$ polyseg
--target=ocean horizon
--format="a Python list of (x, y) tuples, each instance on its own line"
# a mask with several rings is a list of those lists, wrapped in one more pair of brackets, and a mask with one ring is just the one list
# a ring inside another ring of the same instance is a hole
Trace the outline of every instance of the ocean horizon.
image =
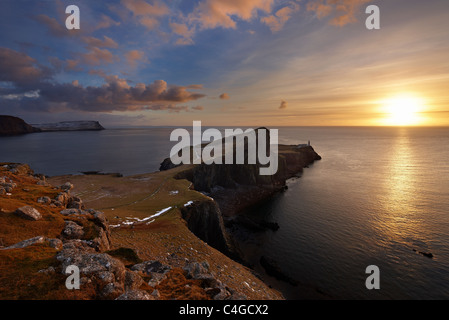
[[(279, 127), (279, 143), (293, 145), (309, 142), (323, 159), (305, 169), (301, 177), (289, 180), (287, 191), (268, 200), (246, 213), (278, 223), (281, 228), (275, 232), (270, 230), (241, 239), (241, 245), (257, 271), (262, 271), (256, 258), (265, 255), (278, 262), (284, 272), (305, 286), (316, 289), (329, 297), (339, 299), (449, 299), (449, 250), (447, 246), (449, 239), (449, 198), (447, 192), (449, 188), (449, 150), (443, 147), (449, 143), (449, 128), (397, 127)], [(161, 162), (168, 157), (174, 142), (169, 142), (171, 127), (119, 128), (88, 132), (52, 132), (0, 138), (1, 162), (28, 163), (35, 172), (53, 176), (93, 171), (131, 175), (158, 171)], [(366, 275), (365, 270), (368, 265), (378, 265), (381, 273), (381, 290), (367, 290), (365, 286)], [(281, 289), (287, 299), (303, 298), (301, 290), (267, 277), (266, 281)], [(432, 253), (433, 259), (418, 253)]]

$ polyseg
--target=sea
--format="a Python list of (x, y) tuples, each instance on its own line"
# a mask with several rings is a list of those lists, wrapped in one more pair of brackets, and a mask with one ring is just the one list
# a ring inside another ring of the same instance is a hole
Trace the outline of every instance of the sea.
[[(250, 235), (241, 241), (242, 249), (257, 271), (264, 273), (257, 259), (263, 255), (275, 261), (283, 273), (300, 282), (298, 286), (287, 284), (265, 275), (267, 281), (280, 290), (287, 299), (327, 298), (334, 299), (411, 299), (416, 300), (449, 299), (449, 127), (279, 127), (279, 144), (303, 144), (309, 141), (322, 159), (305, 169), (301, 176), (288, 180), (288, 190), (269, 199), (245, 213), (280, 225), (277, 231), (268, 230)], [(92, 171), (130, 175), (157, 171), (162, 160), (167, 157), (175, 142), (170, 142), (170, 134), (174, 128), (165, 127), (149, 128), (118, 128), (99, 131), (39, 133), (12, 137), (0, 137), (0, 162), (13, 162), (28, 163), (36, 172), (51, 176)], [(366, 285), (378, 274), (379, 285), (377, 289)], [(366, 269), (375, 265), (380, 272), (373, 274)]]

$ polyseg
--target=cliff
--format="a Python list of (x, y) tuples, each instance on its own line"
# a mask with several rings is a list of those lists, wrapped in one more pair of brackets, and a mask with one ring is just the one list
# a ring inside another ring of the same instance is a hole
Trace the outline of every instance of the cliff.
[[(278, 170), (276, 174), (271, 176), (263, 176), (259, 174), (260, 164), (245, 164), (237, 165), (215, 164), (208, 165), (203, 164), (187, 167), (179, 172), (175, 177), (179, 179), (186, 179), (191, 181), (195, 190), (206, 193), (217, 202), (224, 216), (232, 216), (245, 209), (269, 197), (285, 188), (286, 180), (302, 173), (304, 168), (321, 158), (311, 146), (299, 148), (297, 146), (279, 145), (278, 156)], [(174, 168), (170, 163), (170, 159), (165, 159), (161, 170)]]
[(54, 123), (40, 124), (33, 124), (34, 127), (39, 129), (43, 132), (62, 131), (93, 131), (104, 130), (104, 127), (97, 121), (67, 121), (63, 122)]
[(40, 130), (31, 126), (21, 119), (16, 117), (4, 115), (0, 115), (0, 136), (18, 135), (37, 132), (40, 132)]

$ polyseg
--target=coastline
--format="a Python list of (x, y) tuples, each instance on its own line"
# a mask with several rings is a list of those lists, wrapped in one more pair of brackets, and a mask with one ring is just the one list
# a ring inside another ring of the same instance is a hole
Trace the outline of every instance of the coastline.
[[(248, 207), (260, 201), (260, 194), (265, 198), (279, 192), (285, 185), (285, 177), (294, 175), (311, 163), (302, 156), (297, 159), (303, 159), (298, 163), (290, 160), (285, 162), (280, 176), (274, 180), (272, 185), (263, 187), (267, 191), (261, 194), (248, 189), (237, 189), (243, 195), (242, 199), (246, 201), (246, 205), (242, 206), (243, 201), (239, 201), (239, 206), (235, 206), (232, 213), (224, 213), (223, 204), (231, 197), (235, 197), (235, 189), (225, 196), (222, 188), (220, 194), (207, 195), (195, 189), (191, 181), (182, 177), (185, 173), (195, 170), (195, 166), (184, 166), (165, 171), (127, 177), (101, 175), (52, 177), (46, 180), (47, 187), (61, 185), (69, 181), (74, 185), (72, 196), (83, 200), (84, 205), (104, 213), (110, 228), (111, 250), (126, 248), (133, 250), (144, 261), (158, 261), (173, 268), (182, 269), (188, 261), (206, 262), (211, 273), (232, 292), (241, 297), (252, 300), (271, 300), (284, 299), (281, 293), (267, 285), (253, 270), (236, 261), (230, 238), (225, 229), (223, 217), (235, 216), (239, 212), (236, 208)], [(284, 150), (289, 159), (292, 146)], [(311, 147), (314, 155), (312, 162), (319, 158)], [(255, 193), (259, 196), (251, 199)], [(205, 233), (200, 231), (210, 231)]]

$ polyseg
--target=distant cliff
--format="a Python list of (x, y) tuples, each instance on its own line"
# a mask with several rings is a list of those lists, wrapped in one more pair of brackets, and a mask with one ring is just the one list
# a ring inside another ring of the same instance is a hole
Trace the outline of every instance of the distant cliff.
[(39, 129), (43, 132), (60, 131), (91, 131), (104, 130), (105, 128), (97, 121), (67, 121), (63, 122), (54, 123), (40, 124), (33, 124), (34, 127)]
[(36, 132), (40, 132), (40, 130), (31, 126), (21, 119), (16, 117), (4, 115), (0, 115), (0, 136), (5, 136), (18, 135)]

